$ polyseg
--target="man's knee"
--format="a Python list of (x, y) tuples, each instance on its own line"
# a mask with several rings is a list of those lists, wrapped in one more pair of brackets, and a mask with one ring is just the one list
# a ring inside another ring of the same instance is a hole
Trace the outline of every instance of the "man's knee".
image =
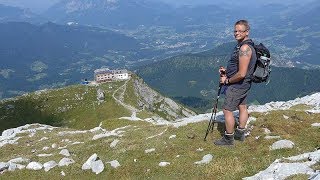
[(233, 114), (233, 111), (231, 111), (227, 109), (225, 109), (224, 107), (223, 112), (226, 116), (226, 114), (230, 115), (228, 114)]
[(240, 112), (243, 111), (241, 112), (246, 111), (247, 111), (247, 107), (244, 103), (244, 105), (239, 105), (238, 108)]

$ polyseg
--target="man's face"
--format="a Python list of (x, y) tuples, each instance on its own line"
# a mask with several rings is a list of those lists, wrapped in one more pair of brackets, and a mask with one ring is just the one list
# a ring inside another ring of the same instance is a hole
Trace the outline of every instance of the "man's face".
[(245, 39), (249, 34), (249, 33), (245, 26), (243, 25), (236, 25), (234, 28), (234, 36), (237, 41), (241, 41)]

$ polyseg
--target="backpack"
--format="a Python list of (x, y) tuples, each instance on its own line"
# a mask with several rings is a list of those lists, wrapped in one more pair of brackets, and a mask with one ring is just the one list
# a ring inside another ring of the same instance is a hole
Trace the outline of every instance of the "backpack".
[(255, 48), (257, 58), (253, 74), (252, 73), (251, 80), (252, 82), (257, 83), (266, 82), (270, 76), (271, 71), (270, 62), (271, 64), (270, 54), (269, 50), (261, 43), (258, 45), (254, 45), (254, 50)]
[(271, 71), (270, 62), (271, 64), (270, 54), (269, 50), (261, 43), (257, 45), (255, 45), (251, 40), (243, 43), (244, 44), (248, 44), (252, 46), (255, 49), (256, 53), (256, 58), (257, 56), (256, 62), (253, 73), (250, 78), (251, 80), (251, 82), (258, 83), (267, 82), (268, 78), (269, 79)]

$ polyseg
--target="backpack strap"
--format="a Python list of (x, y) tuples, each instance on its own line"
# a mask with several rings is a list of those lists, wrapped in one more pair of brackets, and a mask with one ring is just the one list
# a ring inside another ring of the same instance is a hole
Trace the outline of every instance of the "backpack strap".
[(250, 39), (248, 39), (238, 44), (239, 48), (243, 45), (245, 44), (252, 45), (250, 46), (254, 47), (254, 42)]

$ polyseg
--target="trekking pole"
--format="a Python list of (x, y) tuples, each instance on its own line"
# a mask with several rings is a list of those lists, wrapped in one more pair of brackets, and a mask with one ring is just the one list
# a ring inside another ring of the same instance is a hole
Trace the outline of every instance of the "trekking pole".
[(213, 108), (211, 116), (207, 129), (204, 139), (205, 142), (206, 140), (206, 138), (210, 130), (211, 130), (212, 133), (214, 126), (214, 124), (215, 122), (217, 109), (218, 103), (219, 98), (221, 90), (223, 84), (220, 83), (219, 86), (217, 96), (216, 101)]

